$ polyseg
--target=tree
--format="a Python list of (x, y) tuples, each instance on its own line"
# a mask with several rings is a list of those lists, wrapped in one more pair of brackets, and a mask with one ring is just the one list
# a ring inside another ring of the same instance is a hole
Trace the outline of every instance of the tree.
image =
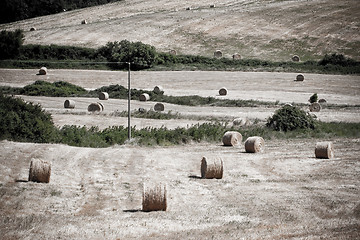
[(13, 32), (4, 30), (0, 32), (0, 59), (9, 59), (17, 57), (19, 54), (19, 50), (22, 45), (24, 41), (24, 35), (22, 30), (18, 29)]

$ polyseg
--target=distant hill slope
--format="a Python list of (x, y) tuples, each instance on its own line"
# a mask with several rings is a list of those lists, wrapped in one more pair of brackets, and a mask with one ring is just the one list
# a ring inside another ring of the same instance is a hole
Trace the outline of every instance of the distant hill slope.
[[(13, 30), (17, 28), (24, 29), (26, 38), (25, 44), (52, 44), (97, 47), (104, 45), (109, 41), (119, 41), (125, 39), (151, 44), (161, 51), (168, 51), (173, 49), (182, 54), (197, 54), (207, 56), (212, 56), (215, 50), (221, 50), (225, 57), (230, 57), (235, 53), (239, 53), (245, 58), (256, 58), (275, 61), (288, 60), (295, 54), (299, 55), (301, 60), (318, 59), (327, 53), (339, 53), (360, 61), (360, 37), (359, 33), (360, 17), (360, 7), (359, 0), (254, 0), (225, 0), (219, 1), (213, 0), (183, 1), (161, 0), (154, 1), (146, 0), (127, 0), (120, 2), (114, 3), (11, 23), (0, 25), (0, 29)], [(80, 24), (85, 18), (89, 24)], [(37, 31), (30, 31), (30, 27), (35, 27)]]

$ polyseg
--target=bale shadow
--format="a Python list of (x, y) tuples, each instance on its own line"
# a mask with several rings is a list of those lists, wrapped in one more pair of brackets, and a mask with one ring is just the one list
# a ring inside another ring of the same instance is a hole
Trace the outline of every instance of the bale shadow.
[(126, 209), (128, 210), (123, 210), (123, 212), (130, 213), (143, 212), (141, 209)]
[(28, 180), (20, 179), (15, 179), (15, 182), (30, 182)]
[(195, 175), (189, 175), (188, 177), (192, 179), (202, 179), (202, 177)]

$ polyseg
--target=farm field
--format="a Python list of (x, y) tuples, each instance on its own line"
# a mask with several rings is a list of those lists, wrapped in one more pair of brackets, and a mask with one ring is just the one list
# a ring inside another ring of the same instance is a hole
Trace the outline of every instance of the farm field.
[[(73, 147), (60, 144), (41, 144), (0, 141), (0, 233), (5, 239), (174, 239), (360, 239), (360, 164), (359, 159), (360, 139), (336, 138), (328, 139), (334, 143), (335, 159), (316, 159), (314, 153), (315, 145), (320, 139), (266, 140), (264, 153), (255, 154), (245, 153), (243, 142), (239, 147), (225, 147), (220, 143), (193, 143), (176, 146), (141, 147), (133, 144), (98, 149)], [(250, 108), (212, 107), (194, 107), (165, 104), (165, 110), (180, 114), (186, 118), (168, 120), (132, 119), (132, 124), (140, 128), (149, 126), (175, 128), (203, 122), (209, 117), (220, 117), (231, 122), (234, 118), (241, 117), (262, 123), (283, 103), (305, 103), (315, 91), (330, 104), (350, 105), (346, 108), (326, 108), (315, 115), (322, 121), (360, 122), (359, 104), (360, 76), (305, 74), (305, 82), (295, 82), (296, 73), (191, 72), (131, 72), (132, 88), (152, 90), (155, 85), (162, 85), (166, 95), (195, 95), (234, 99), (251, 99), (275, 102), (279, 100), (279, 105)], [(66, 110), (63, 106), (65, 98), (18, 96), (28, 101), (38, 103), (51, 113), (57, 126), (68, 124), (105, 127), (116, 125), (127, 125), (127, 119), (113, 116), (113, 112), (127, 110), (127, 101), (114, 99), (102, 101), (106, 110), (98, 114), (87, 113), (87, 104), (100, 100), (92, 98), (72, 98), (77, 103), (74, 110)], [(21, 87), (32, 83), (37, 80), (56, 81), (66, 81), (90, 89), (113, 84), (127, 85), (127, 72), (50, 69), (47, 76), (38, 76), (33, 69), (18, 70), (0, 69), (1, 85)], [(167, 185), (167, 212), (141, 212), (143, 185), (153, 185), (159, 181)], [(30, 161), (33, 157), (52, 162), (51, 180), (49, 184), (27, 182)], [(200, 161), (203, 156), (210, 158), (222, 157), (224, 164), (224, 177), (218, 180), (210, 179), (200, 179)], [(132, 101), (132, 110), (141, 108), (150, 109), (156, 103)], [(219, 87), (226, 87), (230, 93), (226, 96), (218, 96)]]

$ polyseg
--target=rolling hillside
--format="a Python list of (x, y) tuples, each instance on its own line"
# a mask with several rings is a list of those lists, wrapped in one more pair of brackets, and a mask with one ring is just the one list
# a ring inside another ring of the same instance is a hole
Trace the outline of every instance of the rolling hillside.
[[(0, 25), (0, 30), (24, 29), (26, 38), (25, 44), (52, 44), (97, 47), (104, 45), (109, 41), (119, 41), (125, 39), (151, 44), (161, 51), (168, 51), (173, 49), (182, 54), (198, 54), (206, 56), (212, 56), (214, 51), (218, 49), (222, 51), (225, 57), (230, 57), (235, 53), (239, 53), (245, 58), (256, 58), (275, 61), (282, 60), (289, 60), (293, 54), (298, 54), (302, 60), (317, 59), (327, 53), (340, 53), (360, 61), (360, 37), (359, 33), (360, 19), (360, 5), (358, 0), (298, 0), (294, 1), (266, 0), (225, 0), (221, 1), (209, 0), (200, 0), (195, 2), (187, 0), (179, 1), (161, 0), (157, 1), (141, 0), (128, 0), (120, 2), (31, 19), (13, 23)], [(85, 18), (89, 24), (80, 24)], [(30, 31), (30, 27), (35, 27), (37, 31)]]

